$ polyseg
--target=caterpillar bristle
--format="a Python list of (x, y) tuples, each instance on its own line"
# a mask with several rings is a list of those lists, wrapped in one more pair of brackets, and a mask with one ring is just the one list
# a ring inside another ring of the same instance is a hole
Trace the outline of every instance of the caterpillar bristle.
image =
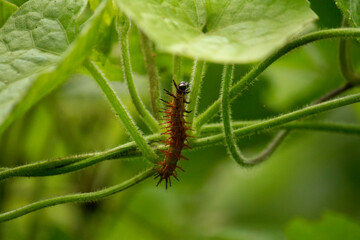
[(186, 95), (190, 92), (188, 88), (188, 83), (184, 82), (177, 83), (173, 80), (176, 91), (173, 93), (165, 89), (164, 90), (166, 94), (173, 98), (171, 102), (161, 99), (165, 104), (166, 107), (161, 110), (164, 115), (163, 122), (159, 124), (162, 125), (161, 129), (166, 129), (160, 135), (170, 135), (163, 143), (168, 146), (168, 150), (160, 150), (164, 155), (164, 160), (157, 165), (160, 165), (154, 178), (160, 178), (156, 185), (158, 186), (165, 179), (165, 187), (171, 187), (171, 177), (174, 177), (178, 181), (176, 169), (184, 170), (176, 164), (181, 159), (187, 160), (187, 158), (181, 154), (183, 147), (192, 148), (188, 145), (188, 139), (189, 135), (186, 133), (190, 128), (184, 118), (193, 111), (185, 109), (185, 104), (190, 103), (186, 99)]

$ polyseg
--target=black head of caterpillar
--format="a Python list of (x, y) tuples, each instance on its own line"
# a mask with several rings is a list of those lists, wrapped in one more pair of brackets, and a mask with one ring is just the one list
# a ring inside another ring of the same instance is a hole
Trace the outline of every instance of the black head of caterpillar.
[(187, 159), (180, 154), (184, 146), (185, 147), (191, 148), (184, 143), (189, 136), (186, 132), (189, 128), (184, 118), (186, 113), (191, 112), (186, 110), (186, 104), (190, 102), (186, 102), (186, 95), (190, 92), (188, 83), (183, 81), (178, 84), (173, 80), (174, 85), (176, 90), (174, 94), (165, 89), (164, 90), (172, 99), (171, 103), (162, 99), (161, 100), (166, 103), (166, 107), (163, 113), (165, 114), (164, 123), (166, 131), (162, 134), (170, 135), (165, 142), (168, 147), (167, 150), (162, 151), (165, 155), (163, 162), (158, 163), (159, 167), (157, 170), (155, 178), (159, 178), (158, 185), (165, 179), (167, 189), (168, 183), (171, 187), (171, 176), (178, 180), (177, 175), (176, 169), (184, 170), (180, 167), (176, 165), (180, 158)]

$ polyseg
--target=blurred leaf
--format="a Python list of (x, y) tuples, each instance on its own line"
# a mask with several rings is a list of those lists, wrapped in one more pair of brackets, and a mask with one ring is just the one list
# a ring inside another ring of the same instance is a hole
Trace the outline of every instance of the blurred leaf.
[(303, 0), (266, 1), (260, 0), (231, 0), (227, 1), (217, 0), (198, 1), (186, 0), (179, 1), (169, 0), (162, 1), (158, 0), (145, 1), (137, 0), (130, 1), (122, 0), (117, 0), (121, 9), (131, 19), (156, 43), (161, 50), (172, 53), (215, 62), (221, 62), (244, 63), (257, 61), (263, 58), (284, 44), (289, 38), (303, 30), (305, 26), (316, 19), (316, 14), (312, 12), (307, 1)]
[(301, 240), (305, 239), (310, 240), (318, 240), (322, 239), (331, 240), (356, 240), (360, 239), (360, 225), (344, 216), (338, 214), (330, 213), (326, 213), (320, 221), (316, 222), (310, 222), (303, 219), (296, 219), (291, 222), (285, 231), (287, 236), (289, 240)]
[(351, 0), (335, 0), (336, 4), (342, 12), (343, 14), (349, 22), (353, 27), (359, 27), (360, 25), (360, 1), (356, 0), (355, 1)]
[(0, 133), (17, 117), (27, 110), (36, 102), (60, 84), (75, 70), (76, 70), (83, 60), (90, 52), (91, 47), (94, 43), (96, 39), (96, 32), (99, 26), (104, 8), (99, 9), (84, 27), (82, 32), (71, 46), (69, 44), (76, 36), (76, 18), (86, 3), (81, 0), (59, 0), (55, 1), (35, 0), (31, 0), (20, 7), (18, 11), (10, 18), (0, 31), (0, 54), (1, 58), (0, 69), (3, 74), (0, 77), (0, 104), (2, 105), (0, 115)]
[[(107, 5), (104, 12), (102, 22), (98, 31), (98, 37), (97, 41), (95, 45), (95, 48), (102, 53), (103, 53), (104, 59), (100, 62), (104, 63), (110, 52), (113, 45), (113, 43), (117, 41), (117, 35), (115, 27), (114, 15), (116, 11), (112, 1), (108, 1)], [(90, 0), (89, 3), (90, 7), (94, 12), (98, 6), (101, 2), (100, 0)]]
[(19, 7), (23, 4), (29, 0), (6, 0), (6, 1), (11, 3)]
[(10, 3), (4, 0), (0, 0), (0, 27), (4, 26), (3, 25), (10, 16), (17, 10), (17, 6)]

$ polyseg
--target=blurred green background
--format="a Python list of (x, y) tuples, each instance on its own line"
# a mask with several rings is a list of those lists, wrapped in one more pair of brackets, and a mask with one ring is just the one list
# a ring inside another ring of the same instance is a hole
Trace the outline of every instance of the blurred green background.
[[(182, 239), (339, 239), (360, 239), (360, 158), (359, 137), (317, 132), (293, 131), (271, 158), (263, 164), (251, 169), (243, 169), (228, 157), (224, 146), (218, 146), (185, 153), (190, 160), (179, 163), (187, 171), (180, 174), (181, 183), (174, 182), (172, 188), (166, 190), (163, 186), (155, 187), (156, 182), (150, 179), (123, 192), (98, 202), (83, 204), (67, 204), (41, 210), (0, 225), (0, 239)], [(84, 74), (74, 74), (60, 89), (48, 96), (24, 116), (16, 121), (0, 138), (0, 166), (11, 167), (45, 159), (81, 153), (107, 150), (130, 140), (95, 82)], [(253, 87), (233, 103), (233, 119), (248, 120), (268, 117), (299, 108), (313, 101), (343, 83), (337, 61), (337, 40), (320, 42), (303, 47), (282, 58), (268, 69), (259, 79)], [(38, 200), (70, 193), (92, 191), (121, 182), (149, 166), (144, 160), (103, 162), (84, 170), (60, 176), (36, 178), (19, 178), (3, 181), (0, 185), (0, 211), (7, 211)], [(149, 106), (148, 87), (137, 32), (134, 28), (131, 34), (131, 50), (137, 88), (144, 102)], [(207, 108), (219, 95), (222, 66), (209, 63), (202, 91), (199, 112)], [(320, 19), (314, 27), (319, 29), (340, 27), (341, 15), (332, 0), (311, 0), (312, 8), (318, 15)], [(360, 123), (360, 105), (356, 104), (316, 116), (317, 119), (356, 123)], [(149, 132), (138, 117), (128, 95), (126, 85), (114, 76), (113, 86), (143, 132)], [(249, 155), (256, 153), (269, 140), (273, 133), (240, 139), (239, 146)], [(160, 71), (162, 88), (169, 88), (171, 83), (171, 56), (158, 53), (156, 60)], [(184, 59), (183, 73), (185, 81), (190, 78), (192, 64), (189, 59)], [(248, 70), (250, 66), (238, 66), (235, 75), (236, 81)], [(114, 45), (111, 57), (114, 62), (118, 61), (119, 47)], [(359, 56), (360, 50), (358, 44), (353, 44), (354, 56)]]

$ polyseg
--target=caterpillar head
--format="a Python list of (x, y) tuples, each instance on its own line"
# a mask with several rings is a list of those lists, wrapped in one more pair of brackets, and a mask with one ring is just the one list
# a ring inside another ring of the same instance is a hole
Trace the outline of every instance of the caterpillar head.
[(179, 83), (179, 90), (183, 92), (187, 92), (186, 91), (189, 87), (189, 83), (182, 81)]

